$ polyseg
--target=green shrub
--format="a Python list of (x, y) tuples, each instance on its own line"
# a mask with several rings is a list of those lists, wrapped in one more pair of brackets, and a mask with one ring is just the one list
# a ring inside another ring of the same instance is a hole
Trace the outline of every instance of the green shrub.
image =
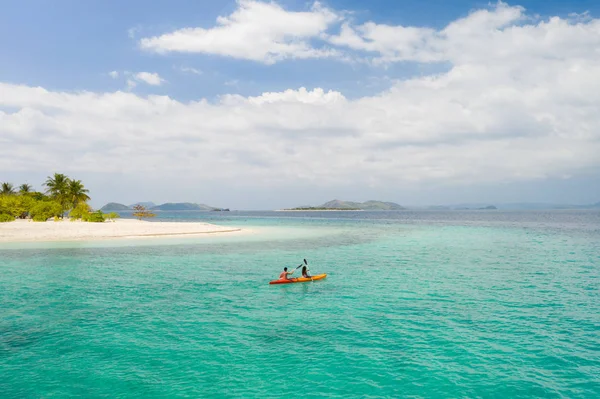
[(87, 203), (81, 202), (69, 213), (69, 217), (73, 220), (78, 219), (83, 219), (83, 218), (88, 216), (92, 210), (90, 206)]
[(120, 218), (120, 215), (118, 213), (114, 212), (110, 212), (109, 214), (105, 215), (107, 219), (112, 220)]
[(98, 211), (90, 213), (86, 215), (81, 219), (88, 222), (94, 222), (98, 223), (100, 222), (104, 222), (105, 220), (104, 213), (103, 215), (102, 211), (98, 210)]
[(31, 209), (29, 213), (34, 221), (43, 222), (50, 218), (58, 216), (62, 213), (62, 208), (60, 204), (56, 202), (52, 201), (40, 201), (35, 204)]
[(0, 216), (0, 223), (3, 222), (10, 222), (15, 220), (15, 217), (11, 215), (3, 213), (1, 213)]
[(0, 214), (6, 214), (14, 217), (15, 218), (19, 217), (24, 214), (27, 210), (22, 197), (17, 195), (0, 195)]
[(38, 201), (37, 201), (30, 196), (29, 195), (21, 194), (19, 197), (21, 201), (22, 207), (22, 211), (18, 218), (24, 219), (28, 217), (30, 215), (30, 211), (32, 207), (36, 205)]

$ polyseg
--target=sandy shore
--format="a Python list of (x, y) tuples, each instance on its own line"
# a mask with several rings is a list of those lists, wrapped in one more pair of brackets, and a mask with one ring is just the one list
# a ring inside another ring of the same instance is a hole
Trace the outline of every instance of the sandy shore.
[(176, 237), (189, 236), (199, 236), (211, 234), (237, 234), (242, 233), (242, 229), (236, 228), (219, 226), (206, 223), (169, 222), (152, 222), (127, 219), (119, 219), (111, 222), (97, 223), (91, 223), (76, 221), (72, 222), (66, 219), (62, 221), (35, 222), (26, 220), (18, 220), (14, 222), (0, 223), (0, 242), (62, 241), (73, 241), (106, 239), (129, 238), (157, 237), (170, 236)]

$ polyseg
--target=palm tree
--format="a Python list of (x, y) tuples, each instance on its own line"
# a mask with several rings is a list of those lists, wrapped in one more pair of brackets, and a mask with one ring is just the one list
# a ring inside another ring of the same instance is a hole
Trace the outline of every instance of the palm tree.
[(48, 177), (44, 184), (47, 188), (46, 193), (54, 200), (60, 203), (63, 211), (63, 214), (68, 208), (68, 192), (70, 180), (65, 174), (55, 173), (53, 177)]
[(3, 182), (1, 185), (0, 194), (5, 195), (11, 195), (15, 193), (13, 184), (7, 182)]
[(85, 188), (80, 180), (70, 180), (68, 186), (68, 199), (74, 208), (81, 202), (86, 202), (91, 198), (86, 194), (90, 191)]
[(68, 189), (68, 185), (70, 180), (65, 174), (55, 173), (53, 177), (48, 177), (44, 184), (47, 188), (46, 193), (55, 199), (57, 199), (61, 196), (66, 195)]
[(19, 187), (19, 193), (22, 194), (31, 193), (32, 191), (32, 186), (28, 184), (21, 184)]

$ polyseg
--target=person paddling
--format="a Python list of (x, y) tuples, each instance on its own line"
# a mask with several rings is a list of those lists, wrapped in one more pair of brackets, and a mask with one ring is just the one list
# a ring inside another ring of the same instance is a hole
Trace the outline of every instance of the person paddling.
[(288, 268), (286, 267), (284, 267), (284, 269), (282, 273), (280, 274), (279, 278), (283, 280), (287, 280), (289, 279), (288, 275), (289, 276), (293, 274), (295, 270), (293, 270), (290, 272), (288, 272)]
[(311, 276), (309, 274), (309, 270), (305, 264), (302, 268), (302, 277), (307, 278), (311, 278)]

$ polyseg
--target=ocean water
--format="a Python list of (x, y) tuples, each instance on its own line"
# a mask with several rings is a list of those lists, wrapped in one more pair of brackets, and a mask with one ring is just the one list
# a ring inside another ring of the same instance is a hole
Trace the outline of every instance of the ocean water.
[[(233, 398), (325, 397), (334, 398), (459, 398), (600, 398), (600, 211), (505, 212), (493, 211), (449, 212), (404, 211), (296, 213), (264, 212), (160, 213), (159, 220), (204, 221), (250, 228), (256, 232), (248, 236), (36, 244), (0, 244), (0, 398), (82, 397), (93, 398), (207, 397)], [(327, 279), (312, 283), (269, 286), (268, 281), (277, 277), (283, 266), (294, 267), (306, 257), (313, 273), (328, 273)]]

